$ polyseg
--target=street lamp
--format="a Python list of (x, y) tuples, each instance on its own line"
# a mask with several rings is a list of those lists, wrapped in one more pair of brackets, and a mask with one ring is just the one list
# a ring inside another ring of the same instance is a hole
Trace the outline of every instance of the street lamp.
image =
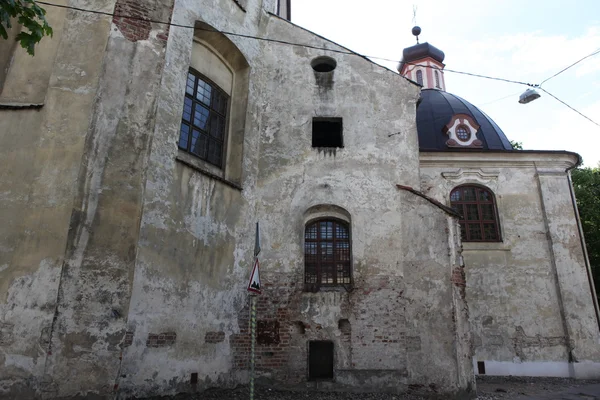
[(536, 90), (532, 89), (528, 89), (523, 93), (521, 94), (519, 99), (519, 103), (524, 104), (526, 104), (540, 97), (540, 95)]

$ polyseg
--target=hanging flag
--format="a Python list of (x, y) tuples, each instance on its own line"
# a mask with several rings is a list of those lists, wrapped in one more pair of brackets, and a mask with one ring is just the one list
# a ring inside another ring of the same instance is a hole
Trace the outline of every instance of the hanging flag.
[(261, 250), (260, 243), (259, 226), (259, 222), (257, 222), (256, 225), (255, 245), (254, 252), (254, 257), (257, 257)]
[(261, 294), (261, 289), (259, 271), (259, 262), (258, 258), (255, 258), (255, 262), (254, 265), (248, 286), (247, 290), (258, 294)]

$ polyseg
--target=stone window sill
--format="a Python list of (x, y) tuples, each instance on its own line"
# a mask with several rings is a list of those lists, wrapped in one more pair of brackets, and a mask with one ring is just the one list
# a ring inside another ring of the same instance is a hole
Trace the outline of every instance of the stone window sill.
[(503, 242), (462, 242), (463, 251), (511, 251), (511, 247)]
[(237, 190), (242, 191), (243, 189), (241, 185), (235, 182), (228, 180), (214, 172), (210, 171), (204, 167), (204, 163), (202, 160), (198, 160), (182, 151), (180, 151), (176, 157), (176, 161), (181, 163), (194, 170), (202, 174), (220, 182), (233, 188)]

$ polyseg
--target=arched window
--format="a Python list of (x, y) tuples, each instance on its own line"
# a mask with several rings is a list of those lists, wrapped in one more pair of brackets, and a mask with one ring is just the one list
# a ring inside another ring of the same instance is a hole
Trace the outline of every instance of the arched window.
[(305, 230), (304, 250), (305, 256), (305, 286), (310, 287), (346, 285), (351, 284), (351, 252), (350, 231), (347, 223), (336, 219), (321, 219), (307, 223)]
[(416, 75), (416, 79), (418, 84), (423, 85), (423, 74), (421, 70), (417, 70)]
[(459, 222), (461, 227), (462, 240), (466, 242), (494, 242), (501, 241), (497, 212), (493, 193), (489, 190), (483, 187), (477, 186), (465, 185), (453, 189), (450, 196), (451, 206), (462, 216)]
[(435, 77), (436, 88), (441, 88), (440, 86), (439, 75), (438, 71), (434, 71)]

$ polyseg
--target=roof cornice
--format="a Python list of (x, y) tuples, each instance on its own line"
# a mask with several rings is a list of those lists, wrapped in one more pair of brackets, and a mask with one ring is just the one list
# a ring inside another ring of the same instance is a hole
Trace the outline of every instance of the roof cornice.
[(487, 167), (510, 168), (527, 167), (527, 166), (545, 169), (553, 169), (567, 171), (580, 165), (581, 158), (577, 153), (565, 151), (512, 150), (514, 151), (473, 150), (471, 151), (420, 151), (420, 167), (444, 167), (448, 168), (467, 167)]

